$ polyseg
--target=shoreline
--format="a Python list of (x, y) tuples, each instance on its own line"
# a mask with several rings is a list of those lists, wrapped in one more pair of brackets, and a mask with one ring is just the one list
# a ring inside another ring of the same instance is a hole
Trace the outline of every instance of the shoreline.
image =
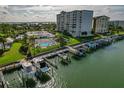
[[(68, 52), (69, 52), (69, 49), (66, 47), (62, 47), (64, 48), (61, 48), (51, 51), (39, 54), (31, 58), (31, 60), (34, 58), (40, 57), (41, 58), (47, 58), (54, 57), (61, 53)], [(1, 66), (0, 67), (0, 71), (5, 71), (13, 69), (20, 67), (21, 67), (20, 61), (17, 61), (15, 62)], [(71, 47), (76, 49), (79, 48), (85, 44), (89, 42), (91, 42), (89, 41), (85, 42), (79, 44), (73, 45)], [(92, 40), (91, 41), (95, 41), (97, 40), (110, 38), (111, 36), (106, 37), (108, 38), (103, 38)], [(124, 35), (115, 35), (119, 37), (124, 36)], [(123, 39), (122, 38), (122, 40), (123, 40)], [(110, 45), (111, 45), (111, 44), (110, 43)]]

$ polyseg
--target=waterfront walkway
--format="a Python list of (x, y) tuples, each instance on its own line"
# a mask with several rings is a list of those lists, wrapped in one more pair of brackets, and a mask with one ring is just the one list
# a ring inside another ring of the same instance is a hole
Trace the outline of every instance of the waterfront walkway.
[[(32, 58), (31, 60), (34, 58), (41, 59), (48, 58), (56, 56), (58, 56), (58, 54), (69, 52), (69, 48), (67, 47), (63, 47), (65, 48), (61, 48), (51, 52), (43, 54), (38, 55)], [(0, 71), (4, 71), (9, 70), (15, 68), (17, 68), (21, 66), (20, 62), (15, 62), (17, 63), (14, 63), (10, 65), (4, 66), (0, 68)], [(72, 48), (78, 49), (78, 48), (82, 47), (87, 43), (88, 43), (87, 41), (86, 43), (82, 43), (72, 46)], [(104, 38), (104, 39), (108, 39), (106, 38)], [(107, 37), (109, 38), (111, 37)], [(113, 39), (115, 39), (114, 37)], [(94, 41), (96, 41), (95, 39)], [(119, 37), (119, 36), (118, 35), (118, 37)], [(99, 38), (99, 40), (100, 40), (100, 39)], [(103, 39), (103, 38), (102, 38), (102, 39)]]

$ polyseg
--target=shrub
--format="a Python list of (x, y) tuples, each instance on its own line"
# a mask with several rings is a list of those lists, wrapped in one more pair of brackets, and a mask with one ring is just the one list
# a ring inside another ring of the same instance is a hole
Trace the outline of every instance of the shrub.
[(25, 55), (27, 54), (28, 50), (28, 46), (22, 45), (19, 50), (19, 52)]
[(1, 57), (4, 52), (3, 49), (0, 49), (0, 55)]
[(28, 51), (27, 56), (28, 59), (32, 58), (32, 56), (31, 52), (29, 52)]

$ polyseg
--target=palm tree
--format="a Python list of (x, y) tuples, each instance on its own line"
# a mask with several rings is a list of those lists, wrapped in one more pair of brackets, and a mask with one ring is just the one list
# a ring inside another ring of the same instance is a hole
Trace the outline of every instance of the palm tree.
[(121, 26), (117, 26), (119, 27), (116, 27), (117, 31), (118, 34), (119, 32), (124, 30), (123, 29)]
[(30, 47), (31, 45), (34, 49), (33, 53), (34, 51), (34, 57), (36, 53), (35, 44), (35, 36), (34, 35), (30, 37), (29, 38), (29, 42), (28, 40), (29, 46)]
[(62, 47), (67, 44), (66, 40), (65, 39), (62, 35), (58, 35), (60, 36), (57, 36), (58, 41), (60, 42), (60, 46)]

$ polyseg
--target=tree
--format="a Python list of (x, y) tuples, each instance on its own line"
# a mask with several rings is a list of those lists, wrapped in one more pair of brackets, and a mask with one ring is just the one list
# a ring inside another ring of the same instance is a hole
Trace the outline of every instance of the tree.
[(122, 32), (124, 29), (120, 26), (109, 25), (109, 31), (114, 32), (115, 30), (118, 34), (121, 30)]
[(5, 50), (5, 45), (6, 39), (4, 37), (0, 37), (0, 41), (3, 45), (3, 50)]
[(32, 57), (32, 55), (29, 48), (27, 54), (27, 59), (31, 59)]
[[(36, 52), (35, 45), (35, 36), (34, 35), (30, 37), (29, 38), (28, 42), (29, 46), (30, 47), (33, 47), (34, 51), (33, 50), (34, 54), (34, 57)], [(29, 48), (29, 49), (30, 49), (30, 48)]]
[(0, 49), (0, 56), (4, 53), (3, 49)]
[(56, 24), (54, 23), (49, 23), (47, 24), (42, 24), (42, 28), (47, 31), (52, 32), (54, 33), (56, 29)]
[(59, 42), (60, 42), (60, 46), (62, 47), (67, 44), (67, 42), (63, 36), (61, 35), (60, 35), (57, 37)]
[(118, 31), (123, 31), (123, 28), (120, 26), (119, 26), (116, 28), (118, 33), (120, 32)]
[(109, 31), (112, 32), (116, 30), (116, 27), (113, 25), (109, 25)]
[(19, 52), (23, 54), (23, 55), (27, 55), (28, 51), (28, 46), (26, 45), (22, 45), (19, 50)]

